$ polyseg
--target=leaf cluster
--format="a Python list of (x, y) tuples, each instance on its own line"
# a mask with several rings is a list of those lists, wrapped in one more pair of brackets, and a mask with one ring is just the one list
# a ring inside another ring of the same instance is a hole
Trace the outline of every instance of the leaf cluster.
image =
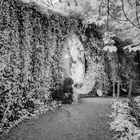
[[(41, 14), (37, 7), (33, 5), (27, 5), (20, 2), (16, 0), (2, 0), (1, 5), (2, 10), (0, 12), (1, 17), (0, 36), (0, 99), (1, 104), (0, 107), (0, 132), (2, 133), (7, 132), (14, 126), (24, 119), (26, 118), (35, 117), (51, 108), (57, 106), (57, 102), (52, 100), (50, 95), (54, 93), (61, 87), (65, 85), (63, 82), (64, 78), (63, 70), (62, 55), (63, 46), (67, 37), (73, 32), (79, 35), (83, 34), (85, 39), (89, 32), (91, 37), (96, 36), (96, 39), (101, 38), (101, 35), (95, 27), (93, 31), (89, 28), (87, 28), (85, 36), (85, 28), (82, 23), (82, 18), (77, 14), (66, 17), (60, 15), (55, 13), (50, 12), (48, 16)], [(72, 96), (71, 91), (64, 91), (64, 88), (60, 95), (62, 96), (64, 101), (71, 100)], [(65, 89), (68, 87), (66, 85)]]
[(120, 100), (114, 101), (114, 103), (112, 105), (112, 110), (113, 108), (112, 114), (109, 116), (113, 119), (112, 120), (110, 124), (110, 127), (111, 129), (114, 133), (114, 139), (119, 139), (124, 140), (128, 139), (129, 140), (139, 140), (140, 136), (140, 120), (139, 122), (140, 109), (138, 105), (140, 103), (138, 102), (134, 99), (122, 99), (124, 100)]

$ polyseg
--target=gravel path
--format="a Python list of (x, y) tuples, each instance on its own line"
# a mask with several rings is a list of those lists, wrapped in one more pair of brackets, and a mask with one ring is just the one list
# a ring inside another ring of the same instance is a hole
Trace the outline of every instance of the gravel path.
[(49, 111), (45, 114), (41, 115), (38, 119), (26, 120), (22, 122), (19, 126), (11, 130), (8, 135), (0, 139), (3, 140), (113, 140), (113, 138), (112, 134), (109, 130), (109, 124), (107, 124), (109, 120), (109, 119), (106, 114), (109, 114), (111, 110), (110, 105), (111, 104), (113, 100), (108, 98), (84, 98), (82, 99), (81, 99), (80, 103), (76, 105), (65, 105), (60, 108), (55, 110), (56, 111)]

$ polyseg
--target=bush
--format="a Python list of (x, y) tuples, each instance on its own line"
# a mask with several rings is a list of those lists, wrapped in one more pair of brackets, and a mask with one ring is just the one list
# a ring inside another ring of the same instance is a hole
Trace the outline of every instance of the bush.
[(138, 106), (138, 102), (135, 101), (137, 100), (131, 99), (119, 99), (121, 100), (114, 101), (114, 103), (112, 105), (113, 111), (111, 115), (110, 116), (112, 119), (111, 124), (110, 122), (111, 129), (114, 133), (115, 134), (114, 139), (121, 140), (139, 140), (140, 138), (140, 107)]
[(73, 80), (69, 77), (65, 78), (65, 79), (63, 83), (63, 85), (62, 85), (57, 88), (56, 87), (54, 91), (54, 87), (51, 91), (51, 94), (52, 100), (55, 100), (62, 103), (63, 104), (71, 104), (73, 101), (73, 87), (72, 89)]

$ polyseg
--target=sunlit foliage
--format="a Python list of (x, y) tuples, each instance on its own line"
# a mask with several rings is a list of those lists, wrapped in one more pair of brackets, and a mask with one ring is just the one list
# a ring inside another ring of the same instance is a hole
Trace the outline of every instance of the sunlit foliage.
[(140, 110), (139, 101), (139, 97), (135, 98), (137, 99), (126, 99), (115, 101), (112, 105), (113, 111), (111, 115), (110, 116), (112, 120), (112, 122), (110, 124), (111, 129), (114, 133), (114, 139), (119, 140), (139, 140), (140, 136)]

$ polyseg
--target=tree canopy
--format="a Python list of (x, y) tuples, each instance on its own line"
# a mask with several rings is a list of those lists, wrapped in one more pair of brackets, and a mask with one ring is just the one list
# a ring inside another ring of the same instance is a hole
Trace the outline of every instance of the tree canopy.
[(114, 43), (112, 39), (112, 37), (116, 36), (119, 37), (124, 40), (126, 39), (130, 39), (132, 43), (132, 44), (125, 47), (125, 49), (129, 49), (129, 51), (135, 51), (140, 50), (140, 1), (138, 0), (87, 0), (83, 1), (77, 0), (22, 0), (25, 2), (33, 2), (37, 4), (41, 7), (42, 7), (43, 11), (52, 10), (61, 14), (68, 16), (73, 13), (80, 13), (84, 18), (83, 22), (85, 25), (90, 24), (94, 22), (94, 23), (103, 27), (104, 31), (104, 40), (105, 46), (104, 50), (116, 51), (118, 49), (112, 44)]

